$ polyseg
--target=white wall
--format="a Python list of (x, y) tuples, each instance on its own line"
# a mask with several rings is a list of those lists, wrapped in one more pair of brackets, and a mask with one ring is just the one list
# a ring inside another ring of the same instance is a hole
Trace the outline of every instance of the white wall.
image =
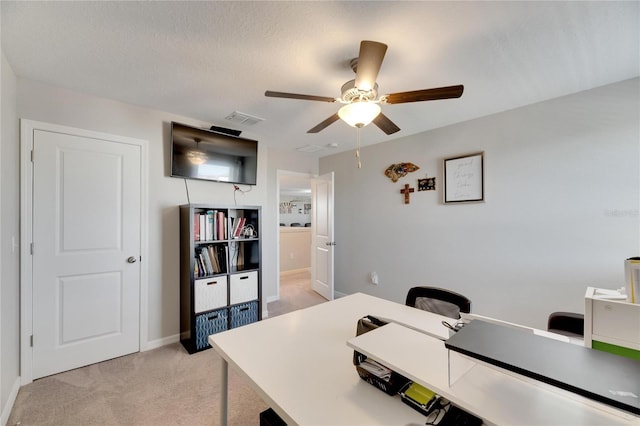
[(1, 187), (0, 192), (0, 261), (0, 321), (1, 325), (0, 358), (0, 416), (4, 425), (8, 417), (19, 386), (19, 265), (19, 247), (14, 247), (12, 237), (19, 238), (19, 194), (18, 187), (19, 175), (18, 124), (16, 108), (17, 79), (3, 53), (1, 54), (0, 89), (1, 94), (0, 135), (1, 139), (0, 152)]
[[(31, 81), (18, 79), (18, 114), (20, 118), (35, 120), (149, 140), (148, 210), (150, 219), (147, 224), (148, 244), (147, 258), (142, 260), (148, 271), (148, 319), (147, 340), (154, 345), (161, 344), (167, 338), (175, 338), (179, 331), (179, 224), (178, 205), (188, 203), (184, 180), (168, 176), (169, 159), (168, 155), (169, 145), (170, 121), (177, 121), (196, 126), (207, 126), (213, 123), (202, 123), (183, 117), (70, 91)], [(229, 205), (234, 205), (233, 185), (228, 184), (187, 180), (191, 203), (211, 203)], [(264, 206), (267, 190), (266, 143), (259, 143), (258, 184), (245, 194), (236, 193), (238, 204)], [(247, 137), (261, 140), (260, 135), (247, 133)]]
[[(362, 169), (355, 168), (352, 151), (320, 159), (320, 173), (335, 171), (335, 288), (346, 294), (361, 291), (403, 303), (408, 288), (418, 285), (442, 286), (465, 294), (472, 300), (474, 312), (546, 329), (547, 314), (557, 310), (584, 312), (584, 292), (587, 286), (614, 288), (623, 286), (623, 259), (640, 254), (640, 145), (639, 78), (615, 84), (364, 148)], [(444, 205), (442, 201), (442, 159), (478, 151), (485, 151), (485, 203)], [(437, 176), (437, 191), (413, 192), (410, 205), (405, 205), (399, 191), (406, 182), (417, 188), (417, 178)], [(408, 161), (417, 164), (421, 169), (394, 183), (382, 174), (391, 163)], [(380, 284), (376, 287), (367, 281), (370, 271), (379, 272)], [(402, 127), (402, 117), (395, 117), (390, 106), (387, 114)]]
[(296, 271), (310, 268), (311, 264), (311, 227), (280, 227), (279, 233), (280, 237), (280, 273), (291, 271)]

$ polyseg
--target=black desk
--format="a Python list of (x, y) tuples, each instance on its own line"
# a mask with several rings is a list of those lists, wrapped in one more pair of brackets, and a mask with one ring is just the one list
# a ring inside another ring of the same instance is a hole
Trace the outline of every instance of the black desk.
[(636, 414), (640, 414), (640, 361), (536, 335), (523, 330), (477, 320), (473, 320), (445, 342), (445, 346), (449, 349), (496, 366), (506, 369)]

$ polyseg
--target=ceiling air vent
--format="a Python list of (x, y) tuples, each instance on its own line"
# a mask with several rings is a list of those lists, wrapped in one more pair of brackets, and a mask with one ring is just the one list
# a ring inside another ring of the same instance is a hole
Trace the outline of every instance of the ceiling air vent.
[(323, 150), (326, 148), (320, 146), (314, 145), (305, 145), (307, 146), (303, 146), (296, 149), (297, 151), (311, 153)]
[(234, 111), (225, 118), (225, 119), (233, 122), (239, 124), (250, 125), (254, 125), (260, 122), (265, 120), (265, 119), (254, 116), (237, 111)]

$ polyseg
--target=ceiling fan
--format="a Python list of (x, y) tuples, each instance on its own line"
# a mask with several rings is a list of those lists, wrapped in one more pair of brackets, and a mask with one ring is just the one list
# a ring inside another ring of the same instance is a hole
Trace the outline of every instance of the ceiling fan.
[(344, 104), (339, 111), (306, 132), (309, 133), (317, 133), (341, 118), (353, 127), (360, 128), (372, 122), (388, 135), (395, 133), (401, 129), (381, 112), (380, 104), (396, 104), (454, 98), (458, 98), (463, 94), (464, 85), (451, 86), (388, 94), (378, 97), (378, 87), (376, 80), (387, 49), (387, 45), (379, 42), (365, 40), (360, 43), (359, 56), (351, 60), (351, 68), (356, 74), (356, 78), (345, 83), (341, 89), (341, 97), (337, 98), (272, 91), (267, 90), (264, 96), (271, 97), (318, 101)]

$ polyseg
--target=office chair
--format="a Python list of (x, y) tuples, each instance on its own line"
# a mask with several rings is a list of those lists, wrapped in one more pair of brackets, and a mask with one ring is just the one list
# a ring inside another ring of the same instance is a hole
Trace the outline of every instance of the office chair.
[(548, 320), (547, 330), (551, 332), (571, 337), (584, 337), (584, 315), (582, 314), (567, 312), (554, 312), (549, 315)]
[(305, 222), (304, 227), (311, 227), (311, 223), (306, 223)]
[(290, 227), (301, 227), (301, 224), (299, 223), (292, 223), (291, 222)]
[(407, 295), (405, 305), (417, 308), (449, 317), (455, 319), (460, 319), (460, 312), (470, 313), (471, 309), (471, 300), (460, 294), (446, 289), (420, 286), (411, 288)]

